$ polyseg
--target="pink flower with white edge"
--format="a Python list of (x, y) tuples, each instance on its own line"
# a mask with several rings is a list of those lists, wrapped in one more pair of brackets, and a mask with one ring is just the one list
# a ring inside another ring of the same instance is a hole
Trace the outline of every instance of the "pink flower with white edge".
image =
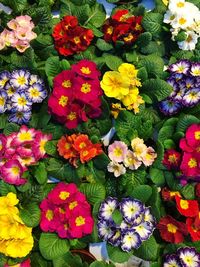
[(78, 191), (78, 190), (75, 184), (73, 183), (67, 184), (63, 182), (59, 183), (58, 183), (54, 189), (48, 194), (48, 199), (52, 201), (51, 202), (57, 205), (62, 204), (69, 203), (73, 197)]
[(124, 165), (130, 169), (132, 170), (136, 170), (141, 166), (142, 162), (137, 159), (134, 155), (134, 153), (130, 150), (128, 150), (127, 154), (125, 156), (124, 161)]
[(91, 234), (93, 230), (94, 222), (93, 217), (92, 219), (91, 215), (85, 214), (84, 210), (81, 212), (77, 212), (79, 213), (72, 215), (74, 216), (69, 219), (70, 230), (70, 234), (72, 237), (73, 238), (80, 238), (86, 235)]
[(13, 159), (9, 160), (1, 167), (1, 177), (4, 182), (11, 184), (17, 185), (21, 185), (25, 183), (26, 183), (26, 179), (22, 179), (23, 169), (21, 165), (18, 160), (11, 160)]
[(14, 132), (12, 133), (8, 136), (7, 137), (6, 142), (6, 146), (4, 154), (4, 156), (10, 158), (13, 154), (14, 156), (16, 148), (12, 143), (13, 141), (17, 135), (17, 134), (18, 133)]
[(116, 162), (112, 161), (107, 165), (107, 168), (108, 172), (114, 173), (114, 176), (117, 177), (118, 177), (126, 173), (126, 169), (123, 164), (120, 164)]
[(18, 154), (16, 154), (11, 158), (14, 159), (18, 160), (23, 168), (23, 171), (26, 171), (28, 166), (32, 165), (36, 163), (36, 160), (34, 156), (33, 155), (25, 157), (26, 156), (21, 156)]
[(46, 143), (52, 139), (52, 135), (50, 134), (44, 134), (41, 132), (39, 130), (35, 138), (34, 144), (32, 148), (33, 149), (33, 153), (37, 161), (38, 160), (44, 158), (46, 153), (45, 146)]
[(0, 156), (2, 156), (5, 150), (6, 146), (6, 141), (7, 143), (6, 136), (4, 134), (0, 134)]
[(119, 162), (117, 163), (123, 162), (124, 159), (126, 154), (127, 154), (128, 148), (126, 144), (124, 142), (120, 141), (114, 141), (114, 143), (109, 146), (108, 149), (108, 155), (111, 160), (115, 162)]
[[(0, 157), (0, 174), (1, 174), (1, 168), (8, 160), (8, 159), (4, 157)], [(1, 175), (0, 175), (0, 176), (1, 176)]]
[(146, 151), (146, 155), (145, 153), (144, 156), (142, 158), (143, 164), (146, 166), (151, 166), (156, 158), (157, 156), (157, 154), (156, 154), (154, 149), (152, 147), (148, 147)]
[(30, 128), (30, 130), (27, 126), (23, 125), (22, 125), (19, 131), (16, 136), (13, 140), (11, 144), (13, 146), (18, 146), (23, 144), (27, 144), (33, 142), (33, 141), (35, 138), (37, 132), (34, 128)]

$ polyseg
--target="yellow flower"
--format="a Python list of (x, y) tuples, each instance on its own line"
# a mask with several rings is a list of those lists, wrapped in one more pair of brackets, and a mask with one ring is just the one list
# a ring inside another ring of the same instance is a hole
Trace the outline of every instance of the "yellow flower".
[(140, 104), (143, 104), (144, 102), (144, 101), (141, 96), (138, 95), (137, 98), (136, 102), (135, 102), (127, 107), (128, 110), (134, 110), (134, 112), (135, 114), (139, 112), (139, 108)]
[(136, 89), (131, 89), (128, 95), (123, 97), (123, 99), (121, 100), (123, 104), (127, 107), (127, 106), (131, 105), (137, 101), (137, 97), (139, 93), (139, 91), (136, 87)]
[(16, 214), (18, 213), (18, 209), (14, 206), (17, 205), (19, 201), (14, 193), (11, 192), (7, 194), (7, 196), (0, 197), (0, 215), (7, 214)]
[(6, 255), (7, 256), (8, 256), (6, 252), (7, 245), (7, 241), (3, 239), (0, 239), (0, 253), (2, 253)]
[(122, 74), (127, 76), (131, 79), (136, 78), (137, 76), (138, 70), (136, 70), (134, 65), (128, 63), (124, 63), (120, 65), (118, 69), (118, 71)]
[(111, 113), (115, 119), (117, 118), (120, 111), (121, 110), (125, 110), (125, 108), (122, 108), (121, 104), (119, 103), (112, 103), (112, 108)]
[(103, 79), (101, 82), (101, 87), (104, 91), (105, 93), (108, 97), (112, 97), (120, 100), (123, 96), (128, 94), (129, 92), (130, 83), (130, 79), (116, 71), (109, 71), (104, 74)]

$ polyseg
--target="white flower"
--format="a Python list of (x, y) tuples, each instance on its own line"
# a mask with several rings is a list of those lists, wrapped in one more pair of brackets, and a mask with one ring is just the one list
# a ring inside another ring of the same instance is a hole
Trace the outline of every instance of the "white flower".
[(187, 39), (185, 41), (179, 42), (178, 43), (179, 48), (183, 50), (194, 50), (196, 45), (198, 41), (198, 37), (199, 37), (195, 32), (191, 31), (187, 32), (186, 31), (187, 37)]
[(180, 15), (179, 13), (171, 23), (172, 27), (174, 28), (187, 29), (187, 27), (190, 27), (193, 23), (194, 21), (193, 16), (187, 14), (181, 13)]
[(173, 22), (176, 16), (175, 15), (171, 10), (167, 10), (167, 12), (165, 13), (163, 22), (168, 24), (172, 24), (170, 23)]
[(170, 0), (169, 2), (168, 9), (174, 12), (183, 12), (181, 11), (185, 8), (186, 2), (185, 4), (185, 0)]
[(124, 164), (120, 164), (116, 162), (112, 161), (107, 165), (107, 170), (110, 172), (114, 173), (115, 178), (116, 177), (120, 177), (118, 176), (125, 174), (126, 172), (126, 168), (122, 165)]

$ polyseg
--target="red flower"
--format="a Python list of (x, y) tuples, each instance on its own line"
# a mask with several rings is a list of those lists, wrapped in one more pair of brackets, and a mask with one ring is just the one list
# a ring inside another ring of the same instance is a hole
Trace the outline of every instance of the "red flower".
[(73, 160), (78, 158), (78, 155), (76, 151), (73, 147), (74, 138), (76, 138), (76, 135), (73, 135), (69, 136), (62, 136), (59, 140), (57, 145), (58, 151), (60, 156), (62, 156), (66, 159), (68, 159), (72, 162), (73, 162), (75, 161)]
[(181, 153), (180, 153), (173, 149), (167, 149), (169, 150), (165, 151), (164, 158), (162, 163), (166, 166), (168, 170), (177, 169), (179, 168), (181, 161)]
[(74, 77), (74, 72), (70, 70), (64, 70), (55, 77), (53, 81), (54, 89), (54, 94), (61, 89), (61, 88), (65, 90), (70, 94), (72, 95), (71, 89), (72, 89)]
[(97, 66), (94, 62), (84, 59), (73, 65), (72, 66), (72, 71), (73, 71), (78, 75), (82, 77), (90, 79), (94, 79), (97, 80), (100, 75), (100, 73), (97, 68)]
[(126, 22), (127, 18), (130, 17), (129, 12), (130, 11), (123, 9), (125, 10), (117, 10), (115, 14), (113, 16), (112, 14), (112, 19), (117, 21), (120, 22)]
[(77, 127), (79, 122), (81, 121), (79, 115), (79, 113), (81, 109), (80, 105), (76, 104), (72, 104), (66, 115), (66, 121), (65, 125), (68, 129), (72, 129)]
[(172, 217), (168, 215), (166, 216), (161, 218), (157, 227), (159, 230), (161, 237), (166, 241), (172, 243), (180, 243), (184, 241), (184, 234), (186, 237), (187, 233), (187, 229), (185, 224), (181, 222), (179, 222), (172, 218)]
[(180, 169), (184, 175), (189, 176), (195, 177), (200, 175), (200, 169), (199, 167), (200, 155), (195, 154), (193, 153), (189, 153), (185, 152), (183, 155), (183, 158), (180, 167)]
[(181, 196), (179, 192), (177, 191), (171, 191), (165, 187), (166, 188), (162, 188), (161, 193), (162, 197), (164, 201), (170, 201), (175, 199), (175, 196)]
[(80, 134), (74, 141), (73, 146), (75, 150), (79, 152), (84, 149), (92, 145), (92, 143), (89, 139), (88, 135)]
[(78, 21), (76, 17), (75, 16), (71, 16), (70, 15), (63, 17), (63, 18), (61, 22), (62, 26), (65, 31), (69, 31), (68, 30), (72, 29), (78, 25)]
[(200, 224), (199, 213), (198, 216), (195, 218), (187, 218), (186, 221), (187, 228), (189, 233), (191, 237), (193, 242), (198, 241), (200, 240)]
[(184, 200), (182, 199), (178, 196), (175, 197), (177, 208), (180, 214), (185, 216), (188, 217), (195, 217), (197, 216), (199, 212), (199, 208), (198, 203), (196, 200)]

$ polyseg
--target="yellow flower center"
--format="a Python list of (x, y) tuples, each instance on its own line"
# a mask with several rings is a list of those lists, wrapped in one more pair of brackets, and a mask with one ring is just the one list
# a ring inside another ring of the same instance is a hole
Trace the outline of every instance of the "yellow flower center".
[(39, 148), (42, 153), (45, 153), (45, 145), (47, 141), (48, 140), (41, 140), (40, 143), (40, 147)]
[(40, 93), (37, 89), (38, 88), (32, 88), (30, 91), (30, 95), (33, 97), (39, 97)]
[(59, 195), (59, 198), (62, 200), (66, 200), (68, 197), (69, 199), (70, 193), (66, 191), (61, 191)]
[(53, 219), (54, 215), (53, 211), (49, 209), (46, 211), (46, 215), (45, 215), (48, 221), (51, 221)]
[(59, 99), (59, 103), (58, 101), (59, 105), (61, 105), (63, 107), (67, 106), (68, 101), (68, 97), (67, 96), (63, 96), (63, 94)]
[(197, 166), (197, 160), (195, 158), (191, 158), (189, 162), (188, 161), (188, 166), (191, 168), (193, 168)]
[(172, 224), (167, 224), (167, 228), (168, 232), (173, 233), (173, 234), (176, 233), (178, 228), (174, 225)]
[(2, 97), (0, 97), (0, 106), (4, 106), (5, 102), (5, 99)]
[(168, 160), (170, 163), (176, 163), (177, 162), (177, 158), (175, 154), (171, 154), (173, 155), (169, 155)]
[(15, 93), (15, 89), (11, 87), (7, 90), (8, 95), (11, 95)]
[(191, 35), (188, 35), (187, 39), (186, 40), (189, 44), (193, 39)]
[(65, 143), (65, 144), (64, 148), (68, 150), (69, 149), (71, 148), (71, 144), (69, 143)]
[(81, 87), (81, 92), (85, 93), (86, 94), (90, 92), (91, 90), (91, 85), (88, 83), (83, 83)]
[(69, 205), (69, 209), (72, 210), (78, 205), (77, 201), (73, 201), (75, 202), (71, 202)]
[(21, 106), (22, 106), (26, 105), (27, 101), (24, 97), (20, 97), (18, 100), (18, 104)]
[(80, 226), (85, 224), (85, 218), (81, 216), (80, 216), (76, 218), (75, 222), (76, 226)]
[(139, 31), (142, 30), (142, 26), (141, 25), (137, 23), (135, 27), (135, 29)]
[(185, 18), (181, 18), (180, 17), (179, 22), (180, 25), (184, 25), (187, 21)]
[(189, 204), (187, 200), (186, 200), (180, 200), (180, 204), (181, 208), (186, 210), (187, 208), (188, 210)]
[(76, 44), (80, 43), (80, 39), (77, 35), (74, 39), (75, 44)]
[(178, 2), (177, 5), (178, 8), (180, 8), (184, 7), (185, 4), (182, 2)]
[(113, 152), (116, 157), (120, 157), (122, 155), (122, 151), (121, 148), (117, 147), (116, 147)]
[(79, 145), (79, 148), (82, 149), (82, 148), (86, 147), (86, 143), (85, 142), (81, 142)]
[(196, 140), (200, 140), (200, 131), (196, 131), (195, 134), (195, 138)]
[(18, 175), (20, 172), (20, 170), (18, 166), (15, 166), (11, 168), (11, 173), (12, 171), (13, 175)]
[(65, 80), (62, 82), (62, 86), (65, 88), (69, 88), (73, 85), (72, 84), (70, 80)]
[(86, 150), (84, 151), (82, 152), (84, 153), (82, 153), (84, 157), (88, 155), (90, 153)]
[(89, 67), (83, 67), (80, 69), (83, 74), (90, 74), (91, 73), (91, 69), (90, 71)]
[(65, 214), (65, 210), (61, 208), (59, 208), (59, 212), (62, 214)]
[(126, 37), (124, 37), (124, 41), (129, 42), (127, 41), (131, 41), (134, 37), (130, 32), (129, 35)]
[(193, 69), (193, 74), (196, 76), (200, 76), (200, 69), (195, 69), (194, 71)]
[(75, 119), (76, 119), (76, 113), (74, 112), (70, 112), (68, 116), (67, 115), (67, 119), (69, 119), (71, 121)]
[(5, 85), (8, 80), (7, 78), (0, 80), (0, 85), (3, 86)]
[(111, 26), (107, 28), (106, 33), (110, 35), (113, 33), (113, 27)]
[(68, 225), (69, 224), (64, 224), (64, 230), (67, 230), (69, 228)]
[(26, 81), (25, 77), (19, 77), (18, 76), (17, 81), (19, 85), (23, 85), (27, 82)]
[(32, 139), (31, 133), (29, 132), (21, 132), (23, 133), (19, 133), (18, 137), (20, 141), (31, 141)]

